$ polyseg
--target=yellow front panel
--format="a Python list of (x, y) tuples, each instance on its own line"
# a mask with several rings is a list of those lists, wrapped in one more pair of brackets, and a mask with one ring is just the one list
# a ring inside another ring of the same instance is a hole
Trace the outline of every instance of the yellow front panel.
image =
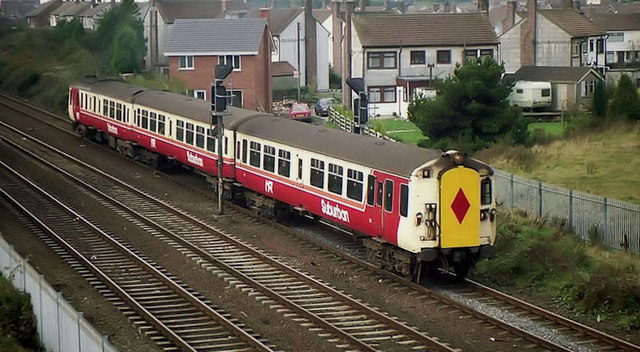
[(440, 211), (441, 233), (441, 248), (479, 246), (480, 204), (480, 177), (474, 169), (458, 167), (445, 172), (441, 179), (441, 194)]

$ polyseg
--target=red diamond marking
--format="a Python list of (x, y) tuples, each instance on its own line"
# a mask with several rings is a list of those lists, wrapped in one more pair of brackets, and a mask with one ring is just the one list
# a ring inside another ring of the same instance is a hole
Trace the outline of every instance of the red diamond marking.
[(462, 189), (460, 188), (455, 197), (451, 205), (451, 207), (460, 224), (465, 217), (470, 207), (470, 204), (465, 195)]

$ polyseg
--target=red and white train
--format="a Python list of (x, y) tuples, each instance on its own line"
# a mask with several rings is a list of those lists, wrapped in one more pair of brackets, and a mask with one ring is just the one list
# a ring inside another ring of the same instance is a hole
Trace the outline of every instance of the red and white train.
[[(416, 277), (423, 264), (452, 266), (459, 276), (464, 276), (477, 259), (494, 256), (496, 206), (493, 183), (493, 170), (487, 165), (455, 151), (443, 152), (413, 147), (281, 118), (259, 112), (230, 108), (225, 120), (223, 149), (225, 196), (243, 199), (248, 206), (256, 208), (263, 214), (274, 216), (284, 212), (304, 212), (327, 219), (362, 236), (372, 260), (406, 276)], [(69, 114), (76, 132), (82, 136), (105, 143), (126, 155), (159, 164), (168, 161), (181, 163), (212, 177), (218, 174), (217, 162), (218, 158), (217, 143), (208, 102), (169, 92), (144, 89), (121, 81), (93, 79), (71, 85), (69, 92)]]

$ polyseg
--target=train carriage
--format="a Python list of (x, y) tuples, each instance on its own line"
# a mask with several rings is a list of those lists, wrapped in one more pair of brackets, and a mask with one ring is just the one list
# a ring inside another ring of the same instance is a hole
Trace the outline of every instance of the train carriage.
[[(267, 216), (277, 216), (281, 213), (301, 212), (324, 218), (362, 235), (372, 260), (406, 276), (417, 277), (423, 263), (452, 265), (460, 276), (464, 276), (476, 260), (492, 256), (495, 237), (495, 197), (493, 193), (493, 171), (489, 166), (455, 151), (443, 152), (413, 147), (289, 120), (257, 112), (231, 108), (225, 119), (223, 148), (225, 187), (229, 198), (239, 199)], [(212, 177), (217, 175), (217, 143), (211, 119), (210, 107), (207, 102), (168, 92), (140, 89), (125, 83), (111, 80), (92, 80), (73, 85), (70, 89), (69, 112), (75, 130), (81, 134), (109, 144), (129, 156), (154, 161), (166, 159), (182, 163)]]

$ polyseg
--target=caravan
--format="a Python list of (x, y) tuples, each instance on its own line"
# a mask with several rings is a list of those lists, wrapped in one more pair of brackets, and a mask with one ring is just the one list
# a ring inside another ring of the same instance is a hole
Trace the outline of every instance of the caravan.
[(517, 81), (513, 87), (509, 99), (511, 105), (525, 109), (529, 109), (532, 111), (536, 108), (548, 108), (552, 106), (552, 88), (550, 82), (521, 81)]

